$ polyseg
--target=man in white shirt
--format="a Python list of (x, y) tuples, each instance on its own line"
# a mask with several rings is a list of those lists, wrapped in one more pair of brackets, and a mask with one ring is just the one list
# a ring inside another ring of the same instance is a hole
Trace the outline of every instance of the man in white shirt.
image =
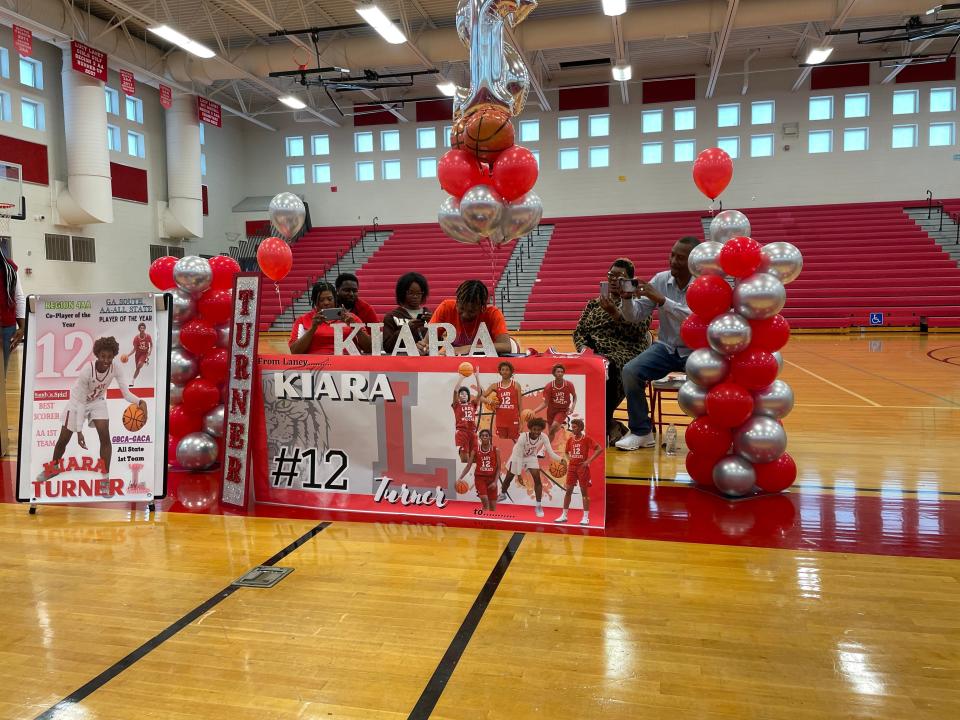
[(686, 301), (686, 292), (691, 280), (688, 258), (691, 251), (701, 240), (693, 235), (679, 238), (671, 250), (669, 271), (658, 272), (649, 282), (640, 282), (635, 293), (621, 293), (624, 299), (622, 307), (623, 316), (629, 322), (636, 322), (650, 316), (655, 309), (659, 312), (658, 338), (650, 347), (623, 367), (622, 378), (627, 401), (629, 433), (615, 444), (619, 450), (632, 450), (654, 447), (657, 443), (651, 428), (645, 383), (659, 379), (671, 372), (684, 370), (686, 361), (691, 351), (683, 342), (680, 335), (680, 326), (691, 313)]

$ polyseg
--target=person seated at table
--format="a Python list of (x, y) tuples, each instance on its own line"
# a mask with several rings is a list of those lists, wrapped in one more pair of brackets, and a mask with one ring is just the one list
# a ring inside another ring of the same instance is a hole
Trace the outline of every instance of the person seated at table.
[(395, 290), (398, 307), (384, 316), (383, 341), (384, 352), (393, 353), (403, 325), (409, 326), (415, 342), (420, 343), (426, 336), (426, 321), (431, 314), (424, 306), (429, 294), (428, 280), (421, 274), (416, 272), (408, 272), (398, 279)]
[(344, 308), (358, 317), (362, 323), (371, 324), (379, 322), (379, 318), (373, 306), (359, 297), (359, 282), (357, 276), (351, 273), (342, 273), (335, 279), (336, 297), (336, 305)]
[(511, 340), (503, 313), (496, 307), (489, 304), (489, 291), (484, 283), (477, 279), (469, 279), (459, 285), (455, 298), (446, 299), (438, 305), (429, 322), (434, 323), (448, 323), (454, 326), (456, 334), (452, 341), (456, 354), (461, 355), (468, 354), (481, 325), (486, 326), (498, 354), (505, 354), (513, 351)]
[[(336, 308), (336, 288), (328, 282), (322, 281), (315, 283), (311, 291), (311, 301), (314, 308), (297, 318), (294, 322), (289, 340), (290, 354), (306, 354), (331, 355), (334, 351), (334, 324), (358, 324), (362, 322), (356, 315), (341, 307), (338, 316), (332, 319), (327, 319), (323, 311)], [(365, 328), (356, 335), (355, 343), (362, 352), (369, 353), (371, 348), (371, 338)], [(344, 327), (344, 338), (349, 334), (349, 330)]]

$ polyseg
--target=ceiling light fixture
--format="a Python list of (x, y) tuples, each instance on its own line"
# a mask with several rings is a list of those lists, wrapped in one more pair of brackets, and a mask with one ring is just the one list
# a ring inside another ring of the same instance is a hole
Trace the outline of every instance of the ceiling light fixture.
[(387, 17), (377, 5), (373, 4), (361, 4), (356, 7), (356, 12), (384, 38), (389, 44), (401, 44), (406, 43), (407, 39), (403, 32)]
[(618, 16), (624, 14), (626, 11), (626, 0), (602, 0), (603, 11), (605, 15), (612, 16)]
[(446, 81), (437, 84), (437, 89), (444, 95), (449, 97), (453, 97), (456, 92), (456, 85), (452, 82)]
[(215, 52), (203, 45), (191, 39), (170, 27), (165, 25), (155, 27), (151, 27), (147, 29), (153, 33), (173, 44), (200, 58), (208, 59), (215, 56)]
[(834, 48), (827, 46), (813, 47), (809, 52), (806, 59), (806, 64), (811, 65), (815, 65), (823, 63), (829, 58), (832, 53)]
[(631, 80), (632, 76), (632, 66), (629, 64), (623, 63), (612, 66), (612, 76), (615, 81), (624, 82)]
[(278, 98), (280, 102), (289, 107), (296, 110), (300, 110), (305, 108), (306, 104), (294, 96), (289, 95)]

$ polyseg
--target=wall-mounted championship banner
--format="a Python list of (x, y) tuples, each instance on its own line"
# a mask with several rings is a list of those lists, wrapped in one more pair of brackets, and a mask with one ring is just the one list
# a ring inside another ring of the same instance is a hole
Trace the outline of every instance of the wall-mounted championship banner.
[(71, 49), (72, 67), (76, 71), (107, 83), (107, 55), (103, 52), (78, 41), (71, 41)]
[(196, 96), (198, 119), (200, 122), (220, 128), (222, 124), (222, 115), (221, 106), (217, 103), (201, 96)]
[(166, 439), (170, 321), (168, 297), (151, 293), (124, 294), (58, 295), (31, 296), (27, 319), (19, 448), (18, 500), (35, 504), (110, 501), (152, 501), (165, 495)]
[(605, 521), (605, 370), (603, 359), (596, 357), (462, 357), (262, 356), (258, 358), (260, 396), (255, 402), (252, 432), (256, 502), (393, 515), (580, 525), (603, 528)]

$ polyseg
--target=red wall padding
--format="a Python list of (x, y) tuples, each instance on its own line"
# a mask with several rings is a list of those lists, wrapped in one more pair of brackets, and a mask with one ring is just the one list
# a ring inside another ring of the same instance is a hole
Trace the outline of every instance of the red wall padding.
[(696, 81), (694, 77), (684, 77), (667, 79), (645, 80), (642, 84), (642, 104), (649, 104), (688, 101), (694, 101), (696, 97)]
[(416, 122), (428, 122), (443, 121), (452, 122), (453, 104), (452, 100), (436, 100), (420, 102), (416, 103)]
[(209, 215), (208, 200), (208, 186), (204, 184), (201, 186), (202, 198), (202, 212), (204, 216)]
[(147, 203), (148, 199), (147, 178), (147, 170), (124, 165), (119, 163), (110, 162), (112, 193), (114, 198), (141, 203)]
[(819, 90), (863, 86), (870, 85), (870, 64), (866, 63), (821, 67), (814, 67), (811, 74), (811, 90)]
[(398, 124), (398, 118), (387, 110), (381, 109), (379, 105), (354, 105), (354, 113), (363, 113), (354, 115), (353, 119), (355, 127), (375, 125), (394, 124)]
[(270, 231), (270, 224), (269, 220), (248, 220), (245, 224), (245, 229), (247, 237), (256, 237), (269, 235)]
[(948, 61), (939, 63), (910, 65), (906, 66), (895, 78), (896, 83), (933, 82), (955, 81), (956, 77), (956, 57), (951, 57)]
[(565, 111), (596, 108), (609, 108), (609, 85), (603, 85), (593, 86), (576, 88), (560, 88), (559, 93), (559, 111)]
[(49, 184), (49, 175), (47, 146), (10, 137), (0, 135), (0, 160), (22, 165), (22, 181), (40, 184)]

